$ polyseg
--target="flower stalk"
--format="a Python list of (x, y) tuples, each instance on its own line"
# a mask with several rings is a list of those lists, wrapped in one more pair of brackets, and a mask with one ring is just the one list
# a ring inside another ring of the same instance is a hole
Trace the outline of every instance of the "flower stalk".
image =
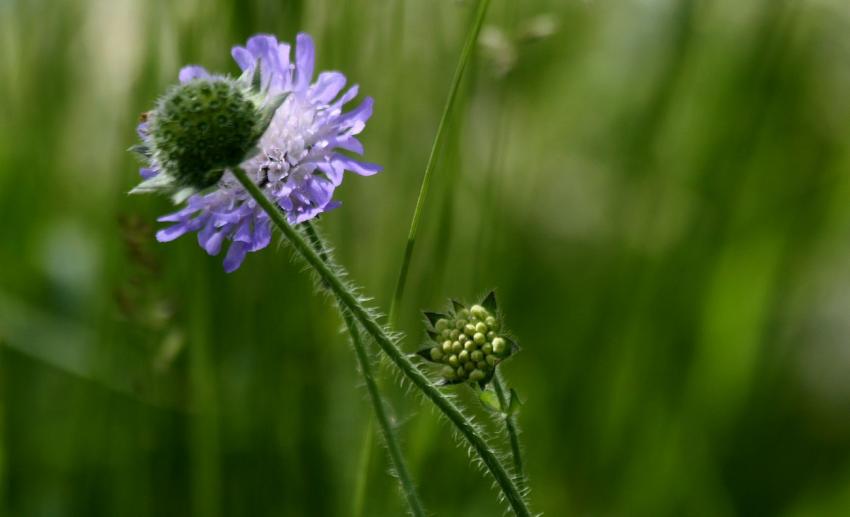
[[(368, 350), (352, 314), (337, 297), (337, 304), (352, 342), (358, 361), (360, 370), (365, 382), (369, 396), (374, 412), (402, 490), (411, 512), (416, 517), (425, 517), (426, 514), (407, 467), (393, 426), (388, 415), (376, 381), (370, 360)], [(333, 265), (327, 250), (314, 226), (308, 221), (302, 225), (309, 240), (315, 251), (326, 264)]]
[(432, 401), (457, 429), (479, 456), (500, 487), (515, 514), (521, 517), (530, 517), (531, 514), (519, 490), (511, 477), (494, 452), (475, 427), (452, 401), (439, 391), (389, 336), (386, 330), (379, 324), (374, 316), (368, 311), (334, 271), (290, 224), (275, 206), (241, 168), (235, 167), (232, 172), (236, 178), (268, 216), (308, 265), (312, 267), (336, 297), (338, 301), (357, 321), (402, 372), (426, 397)]

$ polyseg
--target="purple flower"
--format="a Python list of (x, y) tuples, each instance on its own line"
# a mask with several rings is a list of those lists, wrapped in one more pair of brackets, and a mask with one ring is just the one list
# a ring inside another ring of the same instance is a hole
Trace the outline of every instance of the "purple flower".
[[(245, 160), (241, 166), (286, 215), (291, 224), (301, 223), (339, 206), (333, 199), (334, 190), (341, 184), (345, 170), (368, 177), (382, 170), (377, 165), (357, 160), (342, 152), (363, 154), (363, 146), (356, 137), (363, 129), (372, 112), (373, 99), (367, 97), (354, 109), (343, 113), (343, 106), (357, 96), (358, 86), (353, 86), (340, 95), (347, 81), (341, 72), (323, 72), (313, 81), (314, 47), (311, 37), (302, 33), (297, 36), (294, 63), (290, 63), (290, 46), (269, 35), (258, 35), (249, 39), (245, 47), (234, 47), (231, 54), (243, 72), (240, 81), (260, 80), (261, 102), (287, 95), (257, 144), (259, 151)], [(170, 241), (190, 232), (197, 232), (199, 244), (211, 255), (217, 255), (228, 240), (229, 245), (224, 262), (224, 270), (230, 273), (240, 266), (247, 253), (265, 248), (271, 241), (271, 223), (267, 215), (250, 197), (229, 171), (209, 190), (190, 194), (183, 209), (158, 219), (172, 224), (156, 233), (160, 242)], [(157, 177), (164, 177), (154, 155), (148, 154), (149, 164), (139, 172), (147, 182), (157, 183)], [(203, 67), (187, 66), (180, 71), (180, 83), (212, 77)], [(150, 145), (149, 127), (143, 122), (137, 129), (145, 145), (143, 151)]]

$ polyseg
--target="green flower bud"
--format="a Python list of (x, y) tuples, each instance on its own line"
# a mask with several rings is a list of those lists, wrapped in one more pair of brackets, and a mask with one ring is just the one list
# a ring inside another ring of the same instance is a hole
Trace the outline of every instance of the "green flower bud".
[(440, 319), (436, 322), (435, 327), (435, 329), (440, 332), (441, 332), (448, 329), (449, 325), (449, 324), (448, 320), (444, 319)]
[(463, 319), (458, 319), (456, 320), (455, 321), (455, 328), (460, 331), (463, 331), (465, 326), (467, 323), (467, 321)]
[(457, 373), (455, 369), (449, 366), (444, 366), (441, 372), (441, 373), (443, 377), (450, 381), (456, 379), (457, 375)]
[(433, 361), (439, 361), (442, 359), (443, 355), (441, 350), (437, 347), (433, 347), (430, 351), (430, 355)]
[(491, 354), (493, 350), (491, 344), (489, 343), (485, 343), (482, 347), (481, 349), (484, 354), (487, 355)]
[(470, 356), (472, 360), (478, 362), (478, 361), (482, 361), (484, 357), (484, 355), (481, 351), (477, 350), (471, 353)]
[(457, 312), (457, 314), (458, 318), (463, 319), (468, 319), (470, 314), (468, 310), (464, 308)]
[(456, 374), (458, 378), (463, 379), (466, 377), (466, 369), (463, 367), (458, 367), (456, 371)]
[(464, 365), (465, 370), (470, 371), (471, 371), (476, 368), (474, 364), (470, 362), (465, 362)]
[(494, 331), (490, 331), (486, 333), (486, 337), (488, 341), (492, 341), (495, 337), (497, 337), (496, 333)]
[(467, 351), (471, 352), (474, 350), (476, 350), (477, 346), (475, 342), (471, 340), (469, 340), (464, 343), (464, 349)]
[(498, 321), (492, 316), (488, 316), (485, 320), (486, 325), (490, 328), (496, 330), (494, 329), (498, 329)]
[(506, 350), (507, 343), (504, 339), (500, 337), (495, 337), (492, 342), (493, 351), (497, 354), (502, 355)]
[(474, 382), (478, 382), (484, 379), (485, 378), (485, 374), (482, 370), (478, 369), (475, 369), (469, 373), (469, 380)]
[(451, 334), (449, 330), (444, 330), (440, 333), (440, 337), (444, 340), (448, 340), (452, 339), (451, 336)]
[(480, 322), (475, 325), (476, 332), (484, 334), (486, 334), (489, 330), (486, 324)]
[(451, 351), (451, 344), (453, 344), (449, 341), (447, 341), (442, 344), (442, 352), (445, 354), (449, 354)]
[(449, 364), (454, 367), (457, 367), (459, 363), (458, 359), (458, 355), (453, 354), (449, 356), (448, 361)]
[(483, 371), (485, 371), (489, 369), (489, 364), (485, 361), (479, 361), (475, 363), (477, 368)]
[(468, 336), (465, 334), (459, 334), (458, 338), (457, 339), (459, 342), (464, 343), (469, 340), (469, 336)]
[(450, 335), (449, 333), (451, 339), (454, 340), (458, 339), (459, 335), (460, 335), (460, 331), (456, 329), (454, 329), (450, 331)]
[(475, 334), (476, 330), (475, 331), (475, 326), (471, 324), (466, 324), (464, 327), (464, 333), (471, 337)]
[(463, 346), (460, 342), (456, 341), (454, 341), (451, 345), (451, 351), (455, 353), (459, 353), (463, 350)]
[(486, 361), (490, 366), (494, 368), (500, 362), (500, 358), (499, 358), (495, 355), (487, 355), (486, 357)]
[(475, 333), (473, 337), (474, 342), (480, 345), (483, 345), (486, 341), (485, 335), (479, 332), (480, 333)]
[(489, 314), (487, 310), (482, 306), (477, 304), (470, 307), (470, 313), (479, 319), (484, 320)]
[(458, 354), (458, 359), (461, 363), (465, 363), (469, 361), (470, 355), (465, 349)]

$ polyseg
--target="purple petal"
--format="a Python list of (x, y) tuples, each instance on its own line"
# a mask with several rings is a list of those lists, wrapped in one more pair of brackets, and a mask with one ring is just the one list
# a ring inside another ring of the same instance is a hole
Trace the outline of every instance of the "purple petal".
[(278, 50), (278, 44), (277, 40), (274, 36), (261, 34), (251, 37), (247, 43), (247, 48), (256, 60), (258, 57), (261, 61), (261, 67), (262, 83), (264, 88), (268, 88), (274, 82), (276, 86), (280, 85), (280, 79), (284, 71), (281, 66)]
[(235, 234), (232, 238), (233, 241), (243, 242), (249, 245), (252, 241), (251, 236), (251, 226), (250, 221), (246, 219), (239, 227), (239, 228)]
[(214, 224), (211, 221), (206, 224), (202, 230), (198, 232), (198, 243), (209, 255), (214, 256), (220, 252), (222, 243), (225, 236), (225, 231), (217, 231)]
[(383, 167), (372, 163), (359, 161), (340, 154), (335, 154), (332, 160), (335, 166), (337, 166), (363, 176), (371, 176), (381, 171)]
[(316, 165), (328, 178), (335, 186), (339, 186), (341, 184), (343, 177), (343, 167), (335, 167), (333, 163), (329, 162), (321, 162)]
[(271, 222), (269, 219), (265, 219), (255, 223), (255, 226), (253, 244), (250, 251), (256, 251), (265, 248), (271, 242)]
[(365, 128), (365, 123), (372, 116), (374, 100), (370, 97), (366, 97), (361, 104), (351, 111), (339, 117), (338, 122), (339, 126), (343, 128), (351, 128), (350, 134), (356, 134), (360, 132)]
[(332, 183), (314, 175), (306, 184), (303, 193), (314, 205), (323, 206), (329, 201), (332, 196), (334, 187)]
[(338, 136), (328, 140), (328, 147), (338, 148), (359, 154), (364, 154), (364, 149), (362, 144), (356, 137), (344, 135), (345, 136)]
[(327, 103), (334, 99), (345, 85), (346, 81), (346, 77), (340, 72), (321, 72), (315, 83), (310, 87), (308, 95), (312, 98), (314, 102)]
[(142, 179), (148, 179), (156, 175), (158, 172), (157, 170), (150, 168), (140, 168), (139, 172)]
[(342, 97), (335, 102), (332, 106), (333, 109), (338, 110), (345, 104), (356, 97), (359, 91), (359, 85), (354, 85), (350, 88), (344, 93)]
[(210, 76), (206, 69), (200, 66), (196, 65), (190, 65), (182, 68), (179, 73), (179, 82), (184, 83), (197, 78), (205, 78)]
[(223, 263), (224, 269), (226, 273), (230, 273), (238, 269), (244, 259), (247, 252), (247, 244), (239, 241), (234, 241), (229, 248)]
[(314, 65), (315, 51), (313, 41), (311, 37), (305, 33), (299, 33), (296, 38), (296, 68), (297, 72), (295, 89), (301, 91), (307, 88), (312, 78)]
[(252, 55), (246, 48), (238, 46), (234, 46), (231, 51), (231, 55), (242, 71), (253, 69), (256, 63), (256, 59)]
[(189, 225), (186, 223), (179, 223), (164, 229), (159, 230), (156, 234), (157, 241), (162, 242), (169, 242), (175, 240), (189, 231)]

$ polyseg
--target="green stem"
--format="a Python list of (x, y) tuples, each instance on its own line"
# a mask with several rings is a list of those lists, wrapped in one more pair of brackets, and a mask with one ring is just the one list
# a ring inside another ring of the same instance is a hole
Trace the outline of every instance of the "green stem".
[(338, 302), (348, 310), (391, 360), (414, 385), (441, 410), (477, 453), (497, 482), (515, 513), (521, 517), (530, 517), (530, 513), (522, 496), (512, 479), (495, 454), (473, 425), (463, 414), (454, 403), (441, 393), (389, 336), (373, 315), (368, 311), (334, 271), (327, 265), (304, 239), (300, 233), (292, 228), (278, 209), (250, 179), (243, 169), (237, 167), (233, 169), (234, 175), (269, 217), (308, 265), (312, 267), (337, 298)]
[[(412, 514), (417, 517), (422, 517), (426, 515), (406, 465), (399, 443), (380, 394), (375, 378), (366, 346), (362, 339), (361, 334), (351, 313), (342, 303), (338, 301), (339, 308), (350, 336), (378, 423), (404, 494)], [(302, 225), (314, 249), (326, 264), (333, 265), (320, 236), (312, 224), (307, 222)]]
[(497, 370), (493, 380), (493, 385), (501, 407), (505, 413), (504, 419), (507, 431), (509, 436), (514, 464), (515, 474), (515, 478), (520, 490), (524, 490), (526, 486), (517, 425), (515, 416), (509, 413), (510, 402), (507, 395), (507, 388), (500, 372)]
[(454, 74), (446, 103), (444, 107), (426, 166), (410, 227), (399, 273), (389, 311), (388, 321), (391, 326), (395, 324), (398, 307), (403, 296), (408, 272), (415, 244), (418, 228), (437, 158), (445, 140), (447, 122), (454, 106), (462, 79), (469, 62), (489, 5), (490, 0), (479, 0), (478, 7), (473, 19), (473, 23), (469, 31)]

